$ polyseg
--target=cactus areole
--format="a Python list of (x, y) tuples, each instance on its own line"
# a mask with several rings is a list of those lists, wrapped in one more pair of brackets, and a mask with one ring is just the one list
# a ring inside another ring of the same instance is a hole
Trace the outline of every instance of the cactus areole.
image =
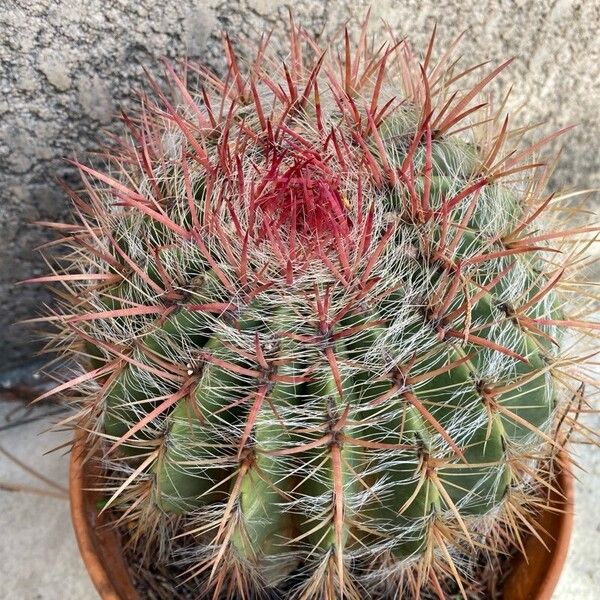
[(560, 253), (561, 246), (594, 228), (542, 227), (539, 219), (553, 199), (543, 191), (551, 170), (535, 156), (560, 131), (530, 145), (518, 144), (522, 131), (509, 129), (507, 117), (482, 100), (482, 91), (511, 61), (480, 75), (430, 46), (418, 58), (401, 38), (377, 45), (362, 28), (354, 44), (348, 33), (326, 50), (292, 22), (289, 48), (283, 62), (264, 40), (252, 62), (241, 61), (225, 38), (227, 69), (221, 77), (194, 63), (165, 68), (170, 91), (155, 82), (104, 155), (101, 169), (78, 163), (84, 189), (72, 193), (77, 223), (61, 226), (70, 254), (61, 258), (63, 272), (43, 279), (61, 283), (59, 307), (51, 319), (61, 327), (55, 346), (78, 357), (84, 369), (58, 388), (80, 406), (76, 426), (89, 432), (88, 445), (100, 450), (106, 475), (103, 509), (109, 511), (148, 564), (171, 565), (180, 581), (194, 581), (200, 598), (289, 598), (311, 600), (432, 597), (448, 585), (464, 595), (478, 550), (505, 536), (517, 539), (531, 516), (524, 509), (546, 474), (560, 424), (569, 423), (561, 377), (563, 330), (586, 330), (594, 325), (567, 316), (559, 289), (574, 251)]

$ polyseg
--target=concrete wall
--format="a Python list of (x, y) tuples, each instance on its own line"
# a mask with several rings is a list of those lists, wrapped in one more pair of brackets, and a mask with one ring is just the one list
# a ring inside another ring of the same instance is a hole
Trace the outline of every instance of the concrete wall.
[[(40, 312), (49, 298), (42, 289), (14, 287), (13, 281), (42, 273), (45, 265), (33, 248), (47, 240), (47, 232), (31, 226), (30, 221), (58, 219), (69, 209), (56, 180), (74, 183), (73, 173), (60, 158), (96, 148), (102, 128), (108, 126), (115, 111), (130, 104), (133, 90), (143, 84), (142, 65), (156, 69), (158, 57), (199, 56), (217, 69), (222, 61), (218, 32), (222, 28), (249, 42), (266, 29), (274, 28), (276, 38), (285, 30), (287, 2), (271, 0), (0, 0), (0, 217), (0, 344), (4, 360), (0, 368), (29, 359), (32, 349), (22, 328), (10, 324)], [(573, 1), (569, 0), (373, 0), (373, 27), (379, 27), (381, 18), (422, 48), (436, 20), (441, 45), (469, 26), (461, 47), (466, 63), (517, 56), (515, 64), (499, 82), (498, 88), (515, 82), (514, 107), (525, 101), (522, 122), (546, 120), (545, 132), (576, 121), (580, 126), (568, 136), (562, 162), (553, 181), (559, 186), (600, 186), (599, 118), (600, 78), (600, 43), (597, 28), (600, 21), (600, 3), (596, 0)], [(298, 0), (293, 3), (298, 22), (325, 37), (345, 19), (362, 16), (369, 2), (346, 0)]]

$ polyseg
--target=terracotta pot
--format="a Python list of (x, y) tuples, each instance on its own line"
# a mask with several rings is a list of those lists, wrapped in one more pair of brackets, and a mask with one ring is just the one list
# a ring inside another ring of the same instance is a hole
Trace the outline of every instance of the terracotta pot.
[(85, 461), (86, 453), (83, 435), (77, 435), (71, 452), (70, 471), (70, 497), (71, 517), (80, 552), (91, 579), (102, 600), (142, 600), (135, 589), (131, 580), (128, 568), (123, 556), (119, 533), (105, 523), (103, 517), (98, 515), (97, 503), (101, 493), (91, 490), (98, 482), (98, 470), (93, 461)]
[(558, 457), (562, 468), (558, 473), (555, 489), (551, 492), (550, 501), (551, 510), (545, 510), (540, 516), (540, 527), (538, 531), (541, 540), (530, 534), (525, 542), (525, 554), (515, 556), (513, 567), (504, 585), (503, 596), (504, 600), (551, 600), (567, 556), (573, 525), (574, 503), (575, 493), (571, 462), (567, 452), (563, 450)]
[[(97, 510), (98, 493), (91, 490), (98, 479), (91, 462), (84, 463), (85, 449), (82, 436), (77, 436), (71, 454), (70, 477), (70, 496), (72, 520), (81, 555), (96, 589), (103, 600), (142, 600), (134, 588), (121, 549), (121, 541), (118, 533), (104, 523)], [(525, 541), (525, 555), (514, 556), (514, 565), (506, 580), (502, 596), (506, 600), (550, 600), (565, 562), (572, 530), (574, 491), (573, 479), (567, 454), (563, 452), (560, 458), (563, 469), (558, 473), (556, 491), (552, 493), (551, 502), (554, 510), (544, 511), (540, 518), (540, 536), (544, 543), (531, 534)]]

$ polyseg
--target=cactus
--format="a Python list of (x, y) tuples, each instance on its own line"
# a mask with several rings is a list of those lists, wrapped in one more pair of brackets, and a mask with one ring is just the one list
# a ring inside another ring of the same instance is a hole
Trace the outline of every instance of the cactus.
[(474, 558), (493, 532), (516, 537), (533, 516), (523, 508), (536, 498), (565, 425), (572, 425), (564, 331), (588, 333), (598, 325), (566, 316), (566, 268), (577, 262), (588, 227), (540, 228), (540, 216), (554, 199), (543, 194), (551, 168), (536, 162), (538, 150), (562, 130), (528, 146), (515, 144), (521, 133), (480, 100), (483, 89), (511, 62), (504, 62), (465, 90), (460, 86), (473, 70), (460, 71), (448, 52), (433, 59), (433, 39), (420, 63), (405, 40), (373, 49), (364, 25), (356, 45), (346, 32), (338, 48), (323, 49), (292, 21), (288, 58), (282, 63), (264, 42), (253, 61), (242, 63), (225, 37), (228, 70), (223, 79), (194, 64), (166, 68), (170, 95), (156, 81), (135, 115), (123, 117), (123, 135), (114, 139), (102, 170), (77, 162), (84, 189), (72, 193), (78, 223), (62, 227), (70, 254), (61, 257), (63, 272), (43, 279), (62, 283), (61, 301), (52, 319), (61, 326), (54, 346), (78, 359), (84, 370), (52, 392), (68, 392), (80, 408), (75, 425), (88, 432), (87, 443), (101, 450), (107, 477), (105, 505), (149, 563), (164, 563), (202, 587), (201, 598), (292, 598), (305, 599), (415, 598), (454, 580), (463, 594)]

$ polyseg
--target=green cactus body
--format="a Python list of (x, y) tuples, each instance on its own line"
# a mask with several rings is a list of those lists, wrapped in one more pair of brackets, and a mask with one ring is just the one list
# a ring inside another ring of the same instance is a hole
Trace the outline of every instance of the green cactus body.
[[(329, 344), (342, 370), (343, 393), (341, 397), (323, 351), (308, 343), (287, 343), (287, 349), (298, 370), (318, 367), (320, 374), (307, 383), (270, 385), (246, 443), (255, 457), (239, 482), (238, 441), (252, 407), (260, 376), (243, 375), (208, 361), (191, 396), (173, 407), (159, 430), (140, 431), (137, 440), (163, 438), (163, 450), (153, 466), (155, 488), (151, 501), (164, 513), (189, 514), (220, 502), (225, 505), (235, 485), (237, 523), (227, 543), (245, 559), (257, 565), (277, 554), (311, 547), (313, 552), (346, 553), (363, 531), (371, 532), (374, 546), (387, 544), (400, 561), (417, 557), (424, 551), (435, 519), (456, 512), (466, 521), (498, 509), (512, 482), (506, 447), (540, 443), (553, 415), (553, 391), (544, 370), (545, 342), (518, 328), (496, 308), (511, 284), (502, 279), (488, 291), (481, 292), (507, 264), (505, 258), (494, 258), (484, 265), (446, 307), (458, 313), (454, 327), (464, 332), (460, 310), (467, 296), (477, 299), (470, 308), (472, 334), (508, 350), (508, 355), (479, 343), (439, 336), (450, 324), (438, 324), (416, 306), (400, 306), (407, 301), (400, 291), (382, 297), (381, 302), (347, 312), (333, 331), (348, 332), (343, 343)], [(261, 368), (222, 343), (214, 326), (219, 319), (224, 341), (233, 333), (249, 339), (272, 331), (280, 343), (294, 328), (293, 318), (286, 324), (280, 308), (271, 313), (258, 307), (264, 327), (251, 318), (242, 328), (215, 316), (213, 326), (202, 311), (191, 312), (184, 305), (141, 339), (150, 356), (175, 357), (178, 349), (213, 353), (222, 361), (254, 371)], [(474, 166), (462, 168), (466, 154), (475, 165), (475, 150), (461, 141), (453, 145), (451, 139), (434, 145), (432, 191), (434, 209), (466, 185)], [(157, 405), (135, 387), (135, 367), (122, 374), (106, 398), (105, 430), (113, 436), (124, 435), (145, 410)], [(400, 284), (411, 287), (416, 280), (435, 297), (452, 285), (445, 271), (430, 258), (442, 232), (436, 225), (424, 260)], [(485, 207), (473, 213), (467, 229), (452, 250), (454, 260), (464, 260), (498, 248), (478, 236), (487, 226), (484, 215), (494, 212)], [(228, 292), (213, 272), (201, 289), (207, 292), (189, 294), (189, 304), (228, 300)], [(513, 194), (493, 183), (491, 194), (507, 212), (502, 230), (519, 222)], [(483, 389), (487, 385), (512, 383), (523, 377), (523, 381), (495, 398), (502, 411), (488, 407)], [(389, 372), (380, 372), (384, 352), (406, 346), (413, 348), (405, 366), (385, 358)], [(348, 422), (335, 436), (316, 445), (346, 409)], [(498, 381), (485, 382), (478, 377), (495, 357)], [(294, 421), (312, 423), (314, 432), (299, 435), (281, 414)], [(534, 298), (541, 285), (529, 276), (524, 286), (524, 301)], [(279, 305), (278, 291), (264, 290), (262, 305)], [(399, 383), (393, 369), (409, 366), (401, 376), (417, 378), (417, 384)], [(547, 315), (548, 298), (531, 306), (534, 316)], [(414, 237), (415, 225), (405, 224), (405, 237)], [(304, 402), (315, 410), (315, 415), (304, 415)], [(158, 394), (158, 388), (146, 388), (146, 395)], [(295, 507), (286, 513), (286, 502)], [(426, 463), (436, 456), (435, 466)]]
[[(392, 570), (408, 599), (421, 592), (406, 587), (403, 571), (435, 569), (437, 551), (464, 552), (464, 543), (482, 532), (483, 523), (499, 523), (515, 491), (527, 488), (526, 466), (545, 448), (556, 416), (557, 394), (549, 368), (560, 344), (561, 311), (551, 272), (536, 244), (528, 244), (524, 191), (493, 167), (498, 148), (476, 132), (451, 133), (458, 104), (444, 110), (441, 95), (430, 119), (425, 117), (423, 77), (406, 57), (392, 55), (414, 79), (403, 103), (393, 103), (381, 114), (347, 98), (372, 97), (374, 107), (386, 104), (372, 77), (344, 88), (330, 69), (312, 71), (294, 57), (290, 98), (258, 64), (251, 67), (253, 85), (230, 72), (241, 88), (227, 87), (230, 115), (215, 113), (220, 89), (182, 99), (182, 106), (153, 114), (149, 135), (162, 178), (132, 167), (120, 185), (108, 179), (108, 186), (126, 198), (124, 209), (113, 211), (110, 189), (99, 188), (95, 217), (112, 250), (103, 267), (111, 282), (83, 289), (88, 313), (110, 315), (85, 319), (85, 354), (102, 374), (96, 402), (101, 421), (88, 429), (107, 435), (113, 456), (131, 471), (147, 460), (137, 477), (150, 482), (151, 493), (141, 500), (146, 512), (133, 511), (129, 524), (153, 545), (154, 524), (179, 519), (188, 524), (188, 555), (198, 557), (192, 568), (214, 597), (247, 598), (278, 590), (282, 598), (325, 600), (368, 597), (378, 568)], [(113, 510), (127, 515), (133, 499), (125, 495), (112, 501)], [(154, 513), (153, 529), (138, 514)], [(125, 190), (128, 181), (136, 181), (138, 189)]]

